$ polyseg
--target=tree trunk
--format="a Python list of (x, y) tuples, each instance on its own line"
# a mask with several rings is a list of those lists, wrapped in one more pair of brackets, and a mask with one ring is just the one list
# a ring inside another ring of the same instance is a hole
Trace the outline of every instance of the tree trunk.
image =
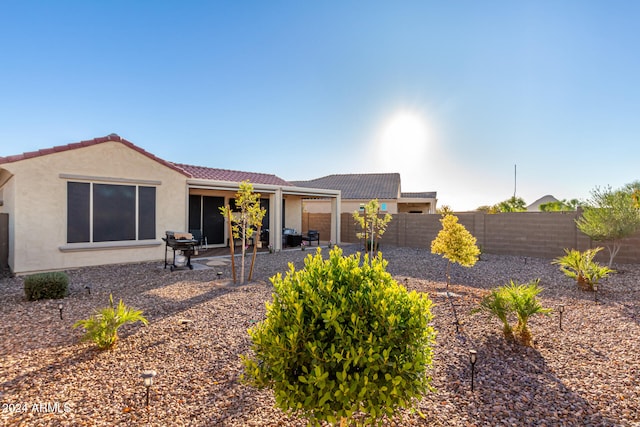
[(232, 268), (232, 272), (233, 280), (234, 284), (237, 283), (236, 278), (235, 259), (234, 252), (234, 245), (235, 247), (233, 235), (232, 221), (231, 212), (227, 205), (228, 219), (228, 227), (230, 246), (230, 253)]
[(258, 226), (256, 233), (253, 239), (254, 246), (253, 251), (252, 260), (251, 262), (249, 276), (248, 281), (250, 282), (252, 279), (254, 267), (257, 251), (257, 240), (255, 239), (259, 238), (261, 231), (261, 226)]
[(241, 259), (240, 282), (241, 284), (245, 284), (245, 279), (244, 281), (245, 273), (245, 264), (246, 244), (247, 240), (246, 235), (246, 229), (247, 225), (246, 221), (242, 221), (242, 244)]

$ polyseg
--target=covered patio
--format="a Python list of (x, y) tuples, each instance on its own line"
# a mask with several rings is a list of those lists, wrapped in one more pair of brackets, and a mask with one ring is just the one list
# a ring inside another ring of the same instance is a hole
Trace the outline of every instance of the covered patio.
[(246, 179), (252, 183), (255, 192), (260, 194), (261, 205), (267, 211), (263, 220), (261, 236), (257, 236), (256, 243), (259, 249), (271, 247), (275, 251), (279, 251), (287, 246), (286, 233), (298, 235), (306, 234), (308, 230), (303, 229), (303, 200), (317, 198), (329, 199), (331, 203), (331, 222), (328, 230), (323, 230), (321, 241), (339, 243), (340, 229), (340, 191), (332, 190), (295, 187), (285, 181), (274, 183), (266, 183), (262, 181), (273, 181), (273, 175), (262, 176), (248, 173), (244, 176), (236, 176), (237, 181), (226, 181), (210, 179), (187, 179), (188, 190), (187, 215), (188, 222), (186, 230), (195, 234), (200, 234), (207, 248), (227, 248), (230, 240), (228, 223), (220, 213), (219, 208), (228, 205), (232, 206), (240, 182)]

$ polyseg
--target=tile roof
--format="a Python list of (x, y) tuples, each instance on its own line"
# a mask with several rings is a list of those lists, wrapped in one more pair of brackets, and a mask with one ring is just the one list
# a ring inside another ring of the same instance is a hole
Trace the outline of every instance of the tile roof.
[(437, 195), (437, 192), (402, 192), (400, 197), (407, 198), (431, 198), (435, 199)]
[(371, 174), (345, 174), (331, 175), (307, 181), (292, 181), (293, 185), (304, 187), (329, 189), (340, 190), (343, 199), (365, 200), (378, 199), (397, 199), (400, 194), (400, 173), (373, 173)]
[(283, 186), (291, 186), (290, 183), (274, 175), (212, 168), (181, 164), (166, 161), (152, 154), (130, 142), (116, 134), (114, 133), (106, 136), (78, 142), (11, 156), (0, 157), (0, 164), (15, 162), (28, 159), (71, 150), (79, 148), (87, 147), (110, 141), (119, 142), (132, 149), (188, 177), (198, 179), (240, 182), (244, 180), (248, 180), (253, 183), (278, 185)]
[(106, 136), (54, 147), (31, 152), (27, 152), (17, 155), (2, 157), (0, 155), (0, 164), (10, 163), (28, 159), (47, 155), (95, 145), (111, 141), (114, 142), (119, 142), (132, 149), (180, 173), (187, 175), (185, 171), (177, 167), (172, 163), (164, 160), (156, 156), (137, 146), (116, 134), (114, 133)]
[(254, 184), (265, 184), (283, 186), (291, 186), (292, 184), (272, 174), (257, 173), (213, 168), (175, 163), (174, 165), (188, 173), (191, 177), (196, 179), (213, 180), (235, 182), (240, 182), (244, 180), (248, 180)]

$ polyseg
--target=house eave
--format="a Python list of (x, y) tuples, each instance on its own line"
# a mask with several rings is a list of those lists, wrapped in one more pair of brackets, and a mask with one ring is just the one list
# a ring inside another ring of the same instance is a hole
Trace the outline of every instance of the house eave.
[(400, 198), (396, 201), (399, 203), (432, 203), (436, 201), (436, 199), (434, 198)]
[[(340, 197), (340, 190), (316, 189), (302, 187), (284, 186), (269, 184), (252, 183), (254, 190), (258, 192), (267, 193), (275, 193), (281, 190), (282, 194), (315, 197)], [(187, 184), (189, 188), (205, 189), (227, 191), (238, 191), (240, 183), (227, 181), (192, 179), (188, 179)]]

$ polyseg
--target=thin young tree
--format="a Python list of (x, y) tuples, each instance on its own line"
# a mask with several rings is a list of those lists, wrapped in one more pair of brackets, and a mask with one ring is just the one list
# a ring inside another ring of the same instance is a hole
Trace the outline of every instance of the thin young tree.
[(232, 238), (240, 239), (242, 247), (241, 253), (240, 283), (245, 284), (245, 263), (247, 243), (254, 236), (254, 247), (256, 243), (254, 235), (266, 213), (266, 210), (260, 206), (260, 194), (254, 192), (252, 184), (247, 180), (241, 182), (235, 200), (235, 211), (231, 211), (231, 207), (227, 206), (220, 208), (221, 214), (227, 218), (231, 217), (232, 225)]
[(365, 253), (377, 250), (379, 240), (386, 230), (388, 223), (392, 220), (392, 216), (388, 213), (381, 215), (380, 210), (380, 204), (376, 198), (364, 205), (364, 209), (354, 211), (352, 215), (357, 225), (361, 227), (362, 232), (355, 233), (357, 237), (364, 240), (365, 244)]
[(465, 267), (472, 267), (477, 261), (480, 254), (480, 251), (476, 244), (477, 240), (463, 225), (458, 223), (458, 217), (452, 214), (445, 214), (441, 219), (442, 228), (436, 237), (431, 243), (431, 253), (441, 255), (448, 260), (446, 269), (447, 287), (447, 292), (450, 281), (450, 269), (453, 262)]
[(610, 186), (603, 188), (597, 187), (591, 192), (591, 196), (583, 208), (582, 214), (576, 221), (578, 229), (595, 241), (604, 242), (609, 252), (610, 258), (607, 266), (611, 267), (614, 259), (621, 247), (621, 239), (629, 236), (640, 228), (640, 208), (637, 201), (640, 187), (640, 182), (636, 181), (617, 190), (613, 190)]
[(440, 254), (447, 260), (446, 275), (446, 293), (451, 305), (455, 320), (456, 332), (459, 330), (459, 322), (455, 306), (449, 292), (450, 276), (451, 263), (457, 263), (466, 267), (472, 267), (477, 261), (480, 254), (480, 250), (476, 245), (476, 239), (463, 225), (458, 223), (458, 217), (449, 213), (442, 216), (441, 220), (442, 228), (436, 237), (431, 243), (431, 252), (435, 254)]

